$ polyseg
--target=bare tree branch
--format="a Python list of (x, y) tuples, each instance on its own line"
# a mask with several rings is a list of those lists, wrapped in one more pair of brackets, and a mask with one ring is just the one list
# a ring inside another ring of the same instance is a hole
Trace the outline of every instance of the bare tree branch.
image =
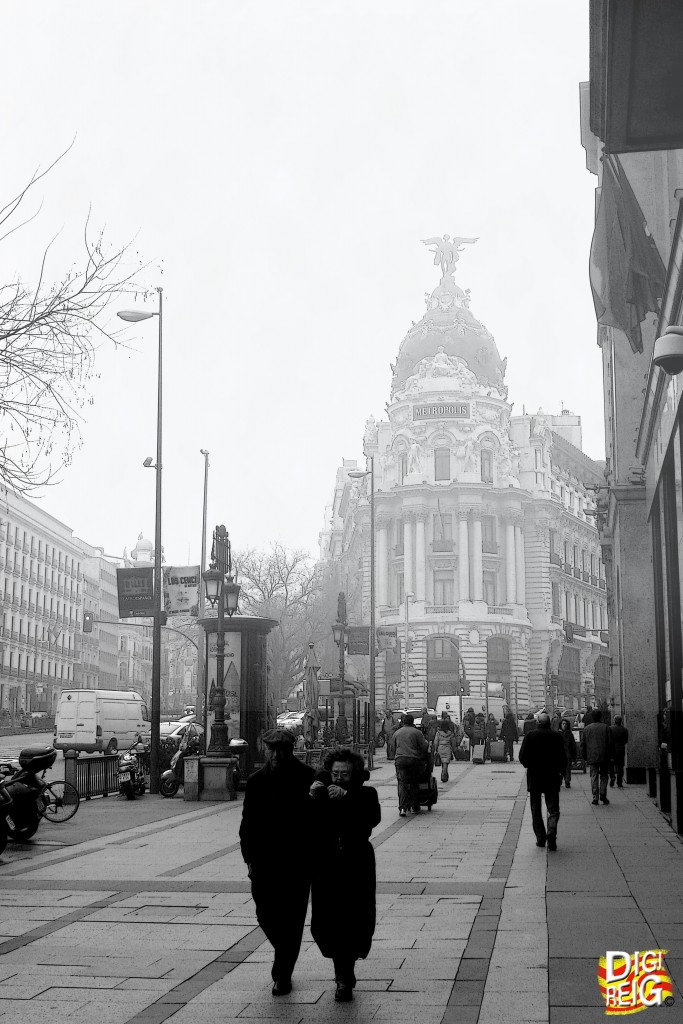
[[(129, 271), (123, 267), (130, 246), (108, 246), (101, 231), (92, 231), (89, 210), (84, 224), (84, 259), (52, 284), (47, 283), (49, 255), (54, 238), (44, 247), (35, 283), (27, 285), (20, 277), (0, 285), (0, 484), (22, 494), (55, 482), (58, 472), (70, 463), (81, 442), (80, 426), (86, 406), (93, 403), (88, 384), (93, 379), (95, 356), (100, 339), (121, 346), (121, 338), (106, 327), (102, 317), (111, 301), (124, 290), (130, 290), (142, 264)], [(26, 186), (0, 209), (0, 226), (7, 226), (0, 243), (33, 219), (38, 211), (14, 225), (12, 221), (31, 188), (48, 174), (73, 146), (73, 142), (44, 172), (36, 171)]]

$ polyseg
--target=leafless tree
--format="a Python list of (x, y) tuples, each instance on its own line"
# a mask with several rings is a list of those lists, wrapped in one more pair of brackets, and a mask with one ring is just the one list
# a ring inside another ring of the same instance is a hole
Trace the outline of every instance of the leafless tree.
[(269, 635), (268, 645), (271, 687), (276, 699), (283, 697), (300, 677), (304, 667), (309, 643), (324, 643), (331, 629), (323, 609), (324, 597), (324, 577), (320, 567), (314, 563), (307, 551), (289, 549), (279, 543), (274, 543), (268, 551), (247, 550), (233, 555), (233, 564), (241, 584), (240, 605), (242, 611), (271, 617), (279, 622)]
[[(49, 280), (48, 259), (54, 239), (44, 247), (32, 284), (27, 284), (20, 276), (0, 285), (0, 482), (18, 493), (29, 493), (53, 481), (60, 468), (69, 464), (81, 443), (80, 426), (84, 408), (93, 401), (87, 385), (94, 375), (94, 359), (99, 340), (121, 343), (107, 327), (103, 315), (112, 298), (131, 288), (140, 267), (139, 260), (133, 270), (127, 266), (131, 246), (116, 247), (106, 244), (103, 232), (92, 229), (89, 212), (84, 224), (81, 259), (55, 280)], [(36, 171), (25, 187), (0, 209), (0, 244), (37, 217), (41, 207), (24, 216), (25, 201), (40, 180), (63, 158), (71, 146), (44, 171)]]

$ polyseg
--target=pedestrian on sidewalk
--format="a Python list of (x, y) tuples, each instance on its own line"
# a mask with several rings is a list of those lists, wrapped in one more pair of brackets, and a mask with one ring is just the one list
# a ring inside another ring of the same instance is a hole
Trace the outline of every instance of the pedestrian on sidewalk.
[(560, 727), (560, 734), (564, 743), (567, 762), (564, 778), (566, 788), (571, 788), (571, 776), (572, 764), (576, 759), (577, 748), (569, 720), (563, 717)]
[(601, 710), (597, 708), (592, 711), (592, 721), (584, 728), (581, 738), (581, 748), (582, 756), (589, 766), (592, 793), (593, 797), (592, 802), (596, 806), (600, 801), (604, 804), (610, 804), (606, 794), (610, 762), (613, 754), (612, 737), (610, 727), (603, 723)]
[[(560, 789), (566, 768), (566, 757), (563, 739), (560, 734), (551, 730), (550, 718), (545, 712), (538, 715), (537, 727), (524, 737), (519, 754), (519, 761), (527, 770), (527, 787), (529, 794), (533, 828), (537, 847), (544, 847), (547, 841), (549, 850), (553, 851), (557, 850), (557, 831), (560, 814)], [(547, 826), (543, 821), (541, 798), (544, 794), (547, 814)]]
[(433, 743), (434, 738), (438, 725), (436, 715), (432, 715), (427, 708), (423, 708), (420, 726), (420, 730), (423, 734), (429, 743)]
[(529, 712), (526, 716), (523, 726), (523, 732), (524, 738), (530, 732), (536, 729), (537, 725), (536, 719), (533, 713)]
[(514, 714), (509, 710), (506, 715), (501, 726), (500, 736), (505, 745), (505, 753), (511, 763), (514, 759), (514, 744), (518, 738), (518, 728), (516, 719)]
[(589, 704), (586, 708), (583, 714), (582, 721), (584, 728), (595, 721), (593, 707)]
[[(335, 748), (326, 755), (322, 769), (316, 776), (310, 790), (315, 812), (316, 830), (316, 869), (313, 876), (311, 930), (312, 936), (323, 956), (333, 960), (336, 986), (335, 1000), (339, 1002), (351, 1001), (356, 983), (355, 962), (369, 955), (376, 922), (376, 871), (374, 850), (370, 842), (371, 831), (381, 821), (381, 810), (376, 789), (363, 785), (369, 777), (362, 756), (346, 748)], [(340, 914), (337, 906), (329, 897), (329, 879), (344, 880), (344, 888), (353, 896), (349, 912)]]
[(399, 815), (405, 817), (409, 810), (420, 814), (419, 797), (419, 778), (426, 771), (428, 763), (429, 744), (420, 730), (415, 726), (413, 714), (404, 714), (402, 727), (398, 729), (394, 735), (396, 753), (395, 758), (396, 772), (398, 781)]
[(397, 725), (394, 720), (393, 712), (389, 709), (386, 709), (382, 725), (382, 730), (385, 740), (387, 760), (393, 760), (395, 756), (395, 745), (393, 737), (397, 729)]
[(615, 716), (614, 723), (611, 727), (611, 731), (613, 748), (613, 757), (610, 767), (610, 786), (614, 786), (615, 780), (618, 788), (623, 788), (623, 783), (625, 756), (625, 749), (628, 742), (629, 734), (627, 728), (623, 726), (623, 720), (621, 716)]
[[(295, 736), (287, 730), (276, 728), (265, 733), (263, 738), (266, 760), (264, 767), (249, 778), (246, 785), (239, 836), (242, 855), (247, 867), (258, 922), (274, 949), (274, 959), (272, 967), (273, 995), (285, 995), (292, 990), (291, 978), (300, 949), (310, 893), (314, 847), (313, 806), (309, 793), (315, 774), (312, 768), (297, 760), (294, 755)], [(283, 878), (287, 880), (287, 907), (282, 902)]]
[(455, 734), (456, 730), (456, 727), (447, 711), (443, 710), (441, 715), (441, 719), (439, 725), (444, 722), (446, 723), (451, 733)]
[(471, 757), (471, 752), (473, 745), (474, 725), (476, 716), (472, 707), (469, 707), (465, 715), (463, 721), (463, 731), (468, 742), (467, 746), (469, 759)]
[(441, 781), (444, 783), (449, 781), (449, 765), (454, 756), (454, 750), (456, 742), (453, 724), (450, 720), (442, 718), (439, 722), (437, 731), (434, 740), (434, 753), (435, 761), (438, 754), (441, 764)]

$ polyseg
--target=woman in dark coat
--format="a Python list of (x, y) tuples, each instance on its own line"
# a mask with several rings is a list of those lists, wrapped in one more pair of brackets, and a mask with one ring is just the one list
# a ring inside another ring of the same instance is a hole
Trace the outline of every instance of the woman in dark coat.
[[(376, 789), (362, 785), (369, 777), (362, 757), (347, 748), (335, 748), (326, 755), (323, 768), (316, 776), (310, 791), (315, 807), (319, 840), (316, 850), (316, 867), (312, 887), (311, 933), (323, 956), (334, 960), (336, 988), (335, 1001), (351, 1001), (356, 980), (354, 971), (356, 959), (368, 957), (376, 922), (376, 879), (374, 850), (369, 840), (372, 830), (381, 821), (381, 811)], [(344, 879), (345, 890), (352, 895), (347, 914), (340, 915), (337, 904), (329, 899), (329, 879)]]
[(518, 728), (515, 716), (512, 711), (508, 711), (502, 723), (500, 735), (505, 744), (505, 751), (510, 761), (514, 761), (514, 744), (518, 738)]
[(577, 754), (576, 742), (568, 719), (563, 718), (560, 727), (560, 734), (564, 743), (567, 762), (564, 779), (566, 788), (570, 788), (571, 784), (571, 768), (572, 762), (576, 760)]

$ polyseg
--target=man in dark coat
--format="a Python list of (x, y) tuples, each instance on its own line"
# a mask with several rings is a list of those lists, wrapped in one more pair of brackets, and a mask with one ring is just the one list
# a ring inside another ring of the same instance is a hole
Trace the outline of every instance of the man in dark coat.
[[(274, 996), (291, 992), (291, 977), (299, 953), (308, 904), (312, 874), (312, 855), (314, 850), (313, 805), (309, 792), (316, 773), (294, 757), (294, 736), (284, 729), (275, 729), (263, 734), (266, 766), (249, 778), (246, 786), (241, 826), (239, 831), (242, 856), (247, 865), (258, 923), (274, 948), (272, 975)], [(283, 883), (287, 891), (286, 906), (282, 899)]]
[(526, 716), (523, 726), (523, 733), (525, 737), (530, 732), (536, 729), (537, 725), (536, 719), (533, 713), (529, 712)]
[(398, 781), (399, 815), (405, 817), (410, 809), (415, 813), (420, 813), (419, 796), (419, 778), (427, 768), (429, 745), (424, 736), (414, 723), (414, 717), (410, 714), (404, 714), (402, 727), (394, 735), (396, 756), (395, 757), (396, 772)]
[(621, 716), (615, 716), (614, 723), (611, 728), (613, 751), (613, 758), (610, 767), (610, 786), (614, 786), (615, 778), (618, 788), (623, 788), (623, 783), (625, 756), (625, 750), (629, 736), (628, 729), (623, 726), (623, 720)]
[[(544, 847), (547, 841), (549, 850), (553, 851), (557, 849), (557, 828), (560, 815), (560, 788), (566, 769), (566, 754), (563, 740), (560, 734), (551, 730), (550, 719), (545, 712), (538, 716), (537, 727), (524, 737), (519, 754), (519, 761), (527, 770), (527, 787), (529, 794), (533, 826), (537, 846)], [(541, 799), (544, 793), (547, 813), (547, 829), (543, 819)]]
[(511, 762), (514, 760), (514, 744), (518, 738), (518, 730), (516, 718), (512, 711), (508, 711), (502, 723), (500, 735), (505, 745), (505, 752)]
[(592, 793), (593, 797), (592, 803), (596, 805), (600, 802), (606, 805), (610, 802), (606, 795), (610, 762), (613, 756), (611, 728), (602, 722), (602, 712), (596, 708), (592, 713), (592, 722), (584, 728), (581, 737), (581, 754), (589, 767)]
[(592, 706), (588, 704), (583, 715), (582, 722), (584, 728), (590, 724), (595, 720)]

